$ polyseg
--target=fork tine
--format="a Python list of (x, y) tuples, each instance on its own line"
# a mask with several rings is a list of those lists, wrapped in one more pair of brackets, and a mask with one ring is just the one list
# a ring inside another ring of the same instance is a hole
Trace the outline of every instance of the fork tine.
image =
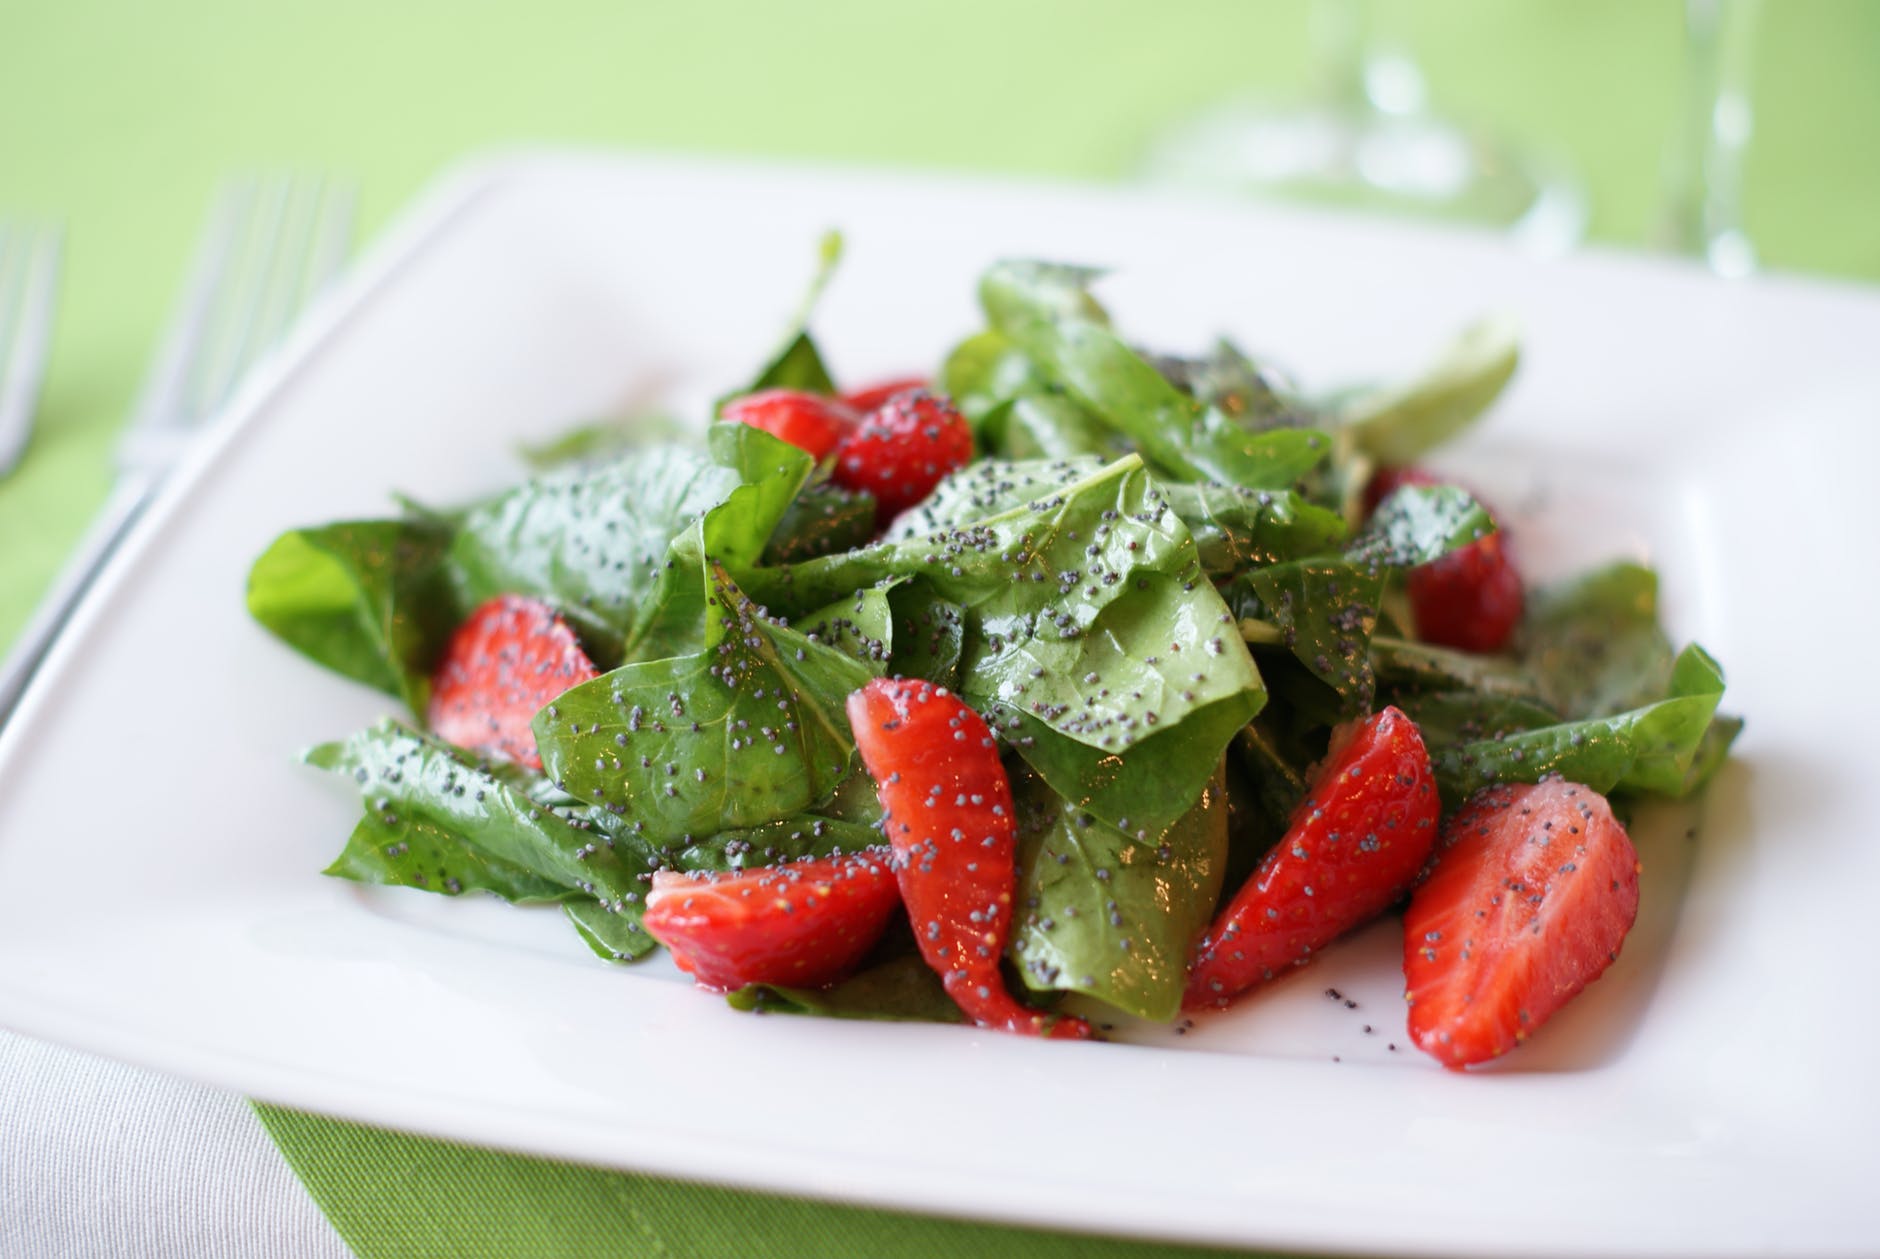
[(168, 332), (143, 387), (129, 426), (133, 441), (137, 433), (182, 426), (185, 400), (191, 387), (193, 366), (200, 360), (212, 334), (212, 316), (225, 277), (235, 265), (253, 191), (250, 180), (230, 180), (219, 191), (208, 225), (197, 243), (182, 296), (172, 314)]
[(184, 410), (177, 418), (179, 424), (192, 425), (220, 405), (246, 356), (265, 297), (266, 279), (277, 254), (292, 191), (286, 178), (270, 177), (252, 182), (250, 195), (242, 204), (246, 213), (238, 226), (231, 268), (215, 296), (206, 342), (199, 354)]
[(245, 267), (241, 285), (231, 286), (221, 314), (221, 338), (213, 364), (198, 381), (191, 421), (203, 418), (222, 407), (255, 360), (274, 346), (311, 296), (337, 268), (350, 241), (351, 197), (348, 191), (332, 189), (319, 177), (282, 176), (263, 184), (259, 198), (262, 204), (242, 256)]
[(22, 454), (28, 438), (50, 344), (62, 240), (57, 228), (12, 228), (0, 240), (0, 477), (10, 471)]

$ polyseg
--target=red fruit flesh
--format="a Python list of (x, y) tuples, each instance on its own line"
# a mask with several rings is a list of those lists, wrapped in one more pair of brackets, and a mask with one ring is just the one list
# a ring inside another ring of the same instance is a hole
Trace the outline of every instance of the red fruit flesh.
[(426, 719), (433, 734), (461, 747), (500, 756), (534, 769), (542, 767), (530, 722), (536, 713), (565, 691), (599, 675), (569, 627), (546, 603), (519, 596), (503, 594), (480, 605), (454, 632), (433, 675)]
[(864, 415), (878, 408), (896, 394), (929, 388), (929, 381), (921, 377), (907, 377), (887, 381), (842, 394), (841, 401), (859, 415)]
[(1067, 1038), (1088, 1038), (1089, 1026), (1075, 1017), (1052, 1020), (1016, 1001), (1007, 991), (999, 966), (1009, 932), (1015, 876), (1015, 820), (1010, 788), (994, 741), (982, 717), (949, 692), (920, 680), (875, 679), (849, 697), (848, 713), (859, 751), (878, 787), (900, 891), (923, 956), (960, 1009), (981, 1026), (1018, 1033)]
[(1419, 1047), (1454, 1069), (1490, 1060), (1514, 1048), (1612, 963), (1637, 916), (1639, 867), (1634, 847), (1602, 796), (1584, 786), (1555, 779), (1538, 784), (1493, 786), (1475, 795), (1449, 823), (1429, 875), (1413, 896), (1404, 922), (1409, 1034)]
[(839, 445), (833, 479), (845, 488), (870, 491), (876, 498), (882, 524), (926, 498), (946, 475), (970, 462), (975, 449), (969, 423), (947, 397), (920, 389), (897, 394), (862, 419)]
[(1366, 720), (1332, 752), (1307, 796), (1294, 811), (1287, 832), (1212, 925), (1198, 946), (1183, 1003), (1186, 1010), (1225, 1006), (1239, 993), (1307, 960), (1317, 950), (1384, 911), (1406, 891), (1426, 861), (1437, 837), (1440, 805), (1425, 747), (1414, 722), (1392, 706)]
[(728, 401), (719, 410), (723, 421), (742, 423), (762, 429), (819, 459), (831, 453), (857, 422), (857, 413), (838, 400), (799, 390), (773, 389), (758, 392)]
[(1523, 583), (1507, 552), (1503, 536), (1497, 532), (1413, 569), (1407, 579), (1407, 588), (1418, 635), (1431, 643), (1477, 653), (1495, 653), (1507, 645), (1518, 627), (1525, 608)]
[(656, 871), (645, 905), (644, 926), (704, 988), (725, 991), (756, 983), (818, 988), (846, 976), (878, 941), (900, 897), (884, 851), (866, 850), (861, 853), (755, 868), (724, 875)]
[[(1469, 652), (1492, 653), (1502, 650), (1515, 635), (1525, 608), (1523, 582), (1509, 552), (1506, 534), (1497, 532), (1410, 571), (1406, 584), (1418, 635), (1428, 642)], [(1379, 468), (1366, 487), (1364, 504), (1367, 515), (1395, 490), (1403, 486), (1434, 486), (1452, 483), (1424, 469), (1410, 466)]]

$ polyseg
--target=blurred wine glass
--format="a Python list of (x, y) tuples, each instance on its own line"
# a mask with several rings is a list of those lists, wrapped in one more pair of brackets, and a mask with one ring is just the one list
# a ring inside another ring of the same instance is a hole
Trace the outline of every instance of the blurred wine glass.
[(1751, 60), (1761, 0), (1685, 0), (1684, 111), (1665, 165), (1666, 186), (1660, 240), (1665, 246), (1700, 258), (1717, 274), (1732, 278), (1748, 275), (1757, 268), (1757, 256), (1742, 219), (1743, 162), (1753, 127), (1750, 90)]
[(1585, 201), (1577, 183), (1560, 163), (1430, 112), (1424, 77), (1411, 55), (1378, 34), (1368, 0), (1315, 0), (1309, 11), (1317, 88), (1308, 103), (1290, 108), (1250, 99), (1230, 101), (1178, 124), (1150, 147), (1142, 172), (1151, 179), (1232, 190), (1255, 191), (1507, 228), (1523, 243), (1542, 252), (1560, 252), (1578, 241), (1586, 225)]

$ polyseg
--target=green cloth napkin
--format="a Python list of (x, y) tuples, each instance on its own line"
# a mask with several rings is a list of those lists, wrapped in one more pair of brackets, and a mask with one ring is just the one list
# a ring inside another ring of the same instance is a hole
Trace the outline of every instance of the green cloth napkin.
[(923, 1259), (950, 1254), (993, 1259), (1226, 1259), (1246, 1252), (1096, 1238), (834, 1205), (504, 1155), (257, 1105), (260, 1118), (331, 1223), (359, 1255), (373, 1259), (433, 1259), (441, 1255), (552, 1256), (561, 1259), (689, 1259), (693, 1256), (735, 1256), (741, 1259)]
[[(21, 468), (0, 485), (0, 644), (17, 632), (108, 488), (109, 449), (183, 271), (185, 251), (219, 175), (238, 167), (293, 161), (357, 178), (371, 229), (446, 163), (477, 148), (537, 141), (595, 143), (1100, 178), (1128, 176), (1148, 139), (1170, 123), (1235, 91), (1295, 99), (1308, 85), (1308, 10), (1303, 0), (905, 0), (639, 2), (560, 0), (502, 7), (459, 0), (177, 1), (162, 6), (67, 0), (5, 6), (0, 67), (0, 210), (37, 212), (65, 222), (70, 246), (58, 331), (36, 436)], [(505, 1156), (258, 1106), (280, 1150), (343, 1236), (364, 1259), (445, 1254), (657, 1256), (1174, 1255), (1194, 1252), (803, 1202)], [(1637, 246), (1648, 238), (1660, 194), (1659, 169), (1680, 102), (1681, 0), (1376, 1), (1375, 20), (1419, 57), (1441, 109), (1563, 153), (1587, 182), (1594, 240)], [(1757, 131), (1747, 168), (1747, 222), (1769, 266), (1879, 280), (1880, 5), (1853, 0), (1765, 6), (1755, 56)]]

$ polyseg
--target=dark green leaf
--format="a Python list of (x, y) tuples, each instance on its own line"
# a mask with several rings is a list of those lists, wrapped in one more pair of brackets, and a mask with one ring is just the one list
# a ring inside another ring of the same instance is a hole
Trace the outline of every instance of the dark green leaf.
[(1346, 558), (1356, 561), (1406, 568), (1428, 563), (1495, 532), (1494, 520), (1470, 494), (1456, 486), (1403, 486), (1384, 499), (1374, 511), (1363, 530), (1345, 550)]
[(894, 619), (893, 651), (888, 672), (896, 676), (921, 678), (940, 686), (955, 690), (959, 685), (966, 621), (964, 608), (939, 596), (925, 580), (915, 579), (897, 584), (888, 595)]
[(1380, 682), (1399, 695), (1412, 690), (1465, 690), (1477, 692), (1486, 697), (1547, 702), (1538, 679), (1524, 665), (1506, 658), (1459, 651), (1379, 633), (1372, 638), (1373, 660)]
[(1180, 478), (1271, 489), (1287, 488), (1324, 459), (1331, 447), (1323, 435), (1311, 430), (1250, 431), (1219, 410), (1185, 394), (1110, 328), (1086, 290), (1092, 272), (1049, 264), (1014, 262), (995, 265), (981, 280), (980, 299), (993, 328), (1022, 350), (1047, 380), (1088, 411), (1135, 442), (1146, 458)]
[(344, 850), (323, 873), (359, 882), (413, 888), (448, 895), (481, 890), (515, 903), (555, 902), (582, 895), (578, 892), (469, 845), (460, 832), (417, 815), (368, 811), (356, 826)]
[(818, 264), (805, 295), (780, 347), (759, 371), (748, 386), (720, 400), (720, 405), (729, 398), (773, 388), (787, 388), (822, 394), (834, 394), (836, 387), (807, 329), (810, 318), (841, 257), (843, 244), (840, 232), (825, 232), (819, 243)]
[(1019, 834), (1016, 903), (1025, 907), (1015, 918), (1009, 952), (1025, 984), (1036, 991), (1080, 991), (1134, 1015), (1160, 1021), (1172, 1020), (1179, 1011), (1192, 944), (1207, 924), (1219, 892), (1227, 842), (1227, 801), (1217, 759), (1214, 773), (1184, 815), (1163, 831), (1124, 833), (1063, 799), (1037, 776), (1021, 776), (1014, 785)]
[(831, 792), (848, 771), (853, 745), (844, 709), (847, 695), (880, 671), (766, 617), (719, 569), (708, 601), (705, 649), (696, 655), (631, 664), (566, 692), (534, 719), (535, 734), (548, 774), (572, 793), (610, 810), (654, 844), (761, 824), (804, 811)]
[(1240, 426), (1256, 432), (1274, 428), (1316, 427), (1306, 407), (1276, 373), (1262, 367), (1231, 341), (1222, 338), (1204, 357), (1155, 356), (1152, 361), (1169, 381), (1202, 402), (1216, 408)]
[[(540, 804), (507, 780), (496, 776), (456, 748), (391, 722), (384, 722), (345, 741), (316, 747), (306, 754), (308, 763), (352, 777), (363, 796), (367, 812), (389, 829), (409, 823), (429, 826), (424, 842), (439, 849), (450, 836), (482, 858), (491, 871), (520, 870), (554, 885), (611, 901), (629, 900), (643, 889), (637, 877), (652, 868), (647, 854), (626, 838), (602, 828), (592, 810), (561, 810)], [(343, 855), (334, 872), (350, 878), (369, 868)], [(483, 883), (495, 891), (495, 875)]]
[(247, 607), (255, 619), (294, 649), (334, 671), (402, 699), (415, 715), (425, 712), (432, 666), (459, 617), (440, 564), (451, 537), (449, 527), (430, 518), (342, 523), (284, 533), (257, 559), (248, 577)]
[(658, 942), (643, 928), (641, 907), (635, 903), (613, 907), (588, 898), (563, 904), (564, 912), (582, 939), (596, 954), (609, 961), (629, 962), (642, 959), (658, 949)]
[(1576, 718), (1608, 715), (1640, 706), (1665, 694), (1675, 654), (1658, 623), (1657, 576), (1648, 568), (1623, 562), (1591, 573), (1565, 585), (1541, 592), (1531, 599), (1519, 640), (1525, 664), (1537, 679), (1542, 693), (1563, 715)]
[(1699, 753), (1717, 757), (1715, 737), (1707, 751), (1704, 742), (1725, 685), (1716, 661), (1694, 644), (1677, 657), (1667, 698), (1622, 713), (1542, 727), (1491, 740), (1473, 741), (1440, 749), (1432, 758), (1447, 803), (1452, 805), (1484, 786), (1497, 781), (1533, 782), (1553, 772), (1603, 793), (1624, 789), (1678, 797), (1695, 785), (1693, 765), (1701, 766)]
[(940, 980), (918, 955), (896, 957), (875, 965), (842, 982), (822, 990), (754, 984), (727, 994), (727, 1002), (738, 1010), (888, 1021), (965, 1022), (965, 1017), (947, 994)]
[(1296, 561), (1249, 571), (1241, 580), (1258, 598), (1267, 620), (1279, 628), (1282, 643), (1316, 677), (1340, 695), (1347, 716), (1369, 711), (1375, 692), (1370, 639), (1376, 624), (1385, 568), (1346, 560), (1321, 558)]
[(813, 482), (802, 489), (783, 512), (760, 559), (762, 563), (772, 565), (789, 564), (849, 550), (869, 543), (875, 534), (876, 502), (869, 492), (849, 490), (829, 482)]
[(1340, 514), (1314, 505), (1288, 490), (1254, 490), (1236, 486), (1179, 483), (1164, 486), (1170, 504), (1193, 534), (1203, 568), (1215, 579), (1229, 577), (1245, 569), (1320, 554), (1344, 540), (1346, 526)]
[(824, 607), (795, 618), (791, 627), (811, 641), (839, 650), (878, 673), (886, 669), (893, 643), (894, 625), (890, 595), (895, 582), (862, 588)]

